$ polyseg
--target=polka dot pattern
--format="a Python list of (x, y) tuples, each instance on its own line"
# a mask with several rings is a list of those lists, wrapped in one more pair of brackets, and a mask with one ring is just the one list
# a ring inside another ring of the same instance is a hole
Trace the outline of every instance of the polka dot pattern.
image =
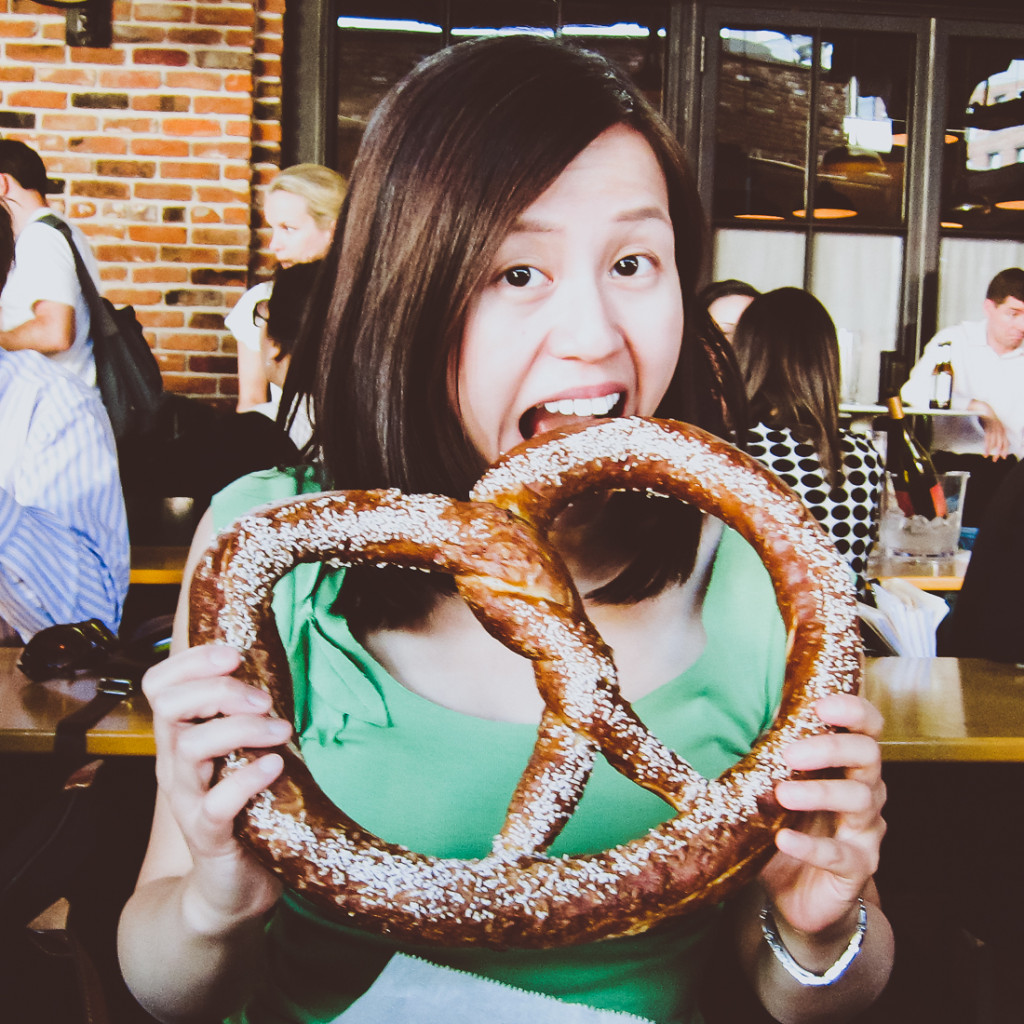
[(788, 430), (759, 424), (748, 433), (746, 451), (777, 475), (797, 493), (832, 539), (838, 551), (849, 563), (855, 575), (858, 594), (864, 595), (867, 557), (876, 540), (881, 487), (884, 476), (884, 467), (878, 454), (867, 438), (848, 431), (839, 431), (844, 480), (836, 488), (830, 488), (822, 470), (818, 455), (811, 444), (796, 441)]

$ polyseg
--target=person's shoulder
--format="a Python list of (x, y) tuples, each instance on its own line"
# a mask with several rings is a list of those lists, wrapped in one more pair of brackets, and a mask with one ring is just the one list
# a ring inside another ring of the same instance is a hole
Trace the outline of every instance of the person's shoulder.
[(219, 529), (255, 508), (308, 493), (314, 493), (322, 489), (317, 480), (315, 469), (307, 466), (296, 466), (279, 469), (266, 469), (247, 474), (233, 481), (215, 495), (211, 503), (215, 528)]
[(4, 353), (0, 363), (0, 399), (19, 402), (36, 408), (35, 419), (39, 425), (46, 424), (51, 431), (58, 431), (70, 423), (81, 423), (84, 418), (92, 418), (107, 424), (107, 415), (97, 390), (87, 384), (78, 376), (46, 356), (34, 350), (20, 350)]

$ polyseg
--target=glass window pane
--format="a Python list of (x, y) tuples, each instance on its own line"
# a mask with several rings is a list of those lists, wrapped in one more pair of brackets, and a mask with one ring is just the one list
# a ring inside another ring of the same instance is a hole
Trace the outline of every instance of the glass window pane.
[(338, 6), (338, 36), (337, 40), (338, 94), (337, 169), (348, 175), (370, 114), (383, 95), (421, 59), (443, 46), (443, 0), (413, 3), (384, 0), (342, 1)]
[(806, 155), (806, 139), (810, 110), (810, 37), (771, 30), (721, 29), (717, 108), (713, 210), (716, 221), (783, 222), (803, 202)]
[(903, 224), (906, 122), (914, 42), (911, 36), (876, 32), (830, 32), (821, 43), (815, 63), (815, 41), (810, 35), (772, 30), (722, 28), (720, 40), (714, 209), (715, 220), (807, 222), (807, 140), (812, 118), (812, 102), (816, 104), (817, 136), (815, 150), (814, 219), (819, 226), (855, 220), (857, 225), (894, 227)]
[(663, 109), (668, 17), (668, 4), (664, 2), (617, 3), (607, 5), (567, 0), (563, 4), (563, 21), (561, 35), (588, 49), (599, 52), (624, 69), (656, 109)]
[(762, 292), (785, 286), (802, 287), (805, 239), (802, 233), (721, 228), (714, 233), (713, 280), (737, 279), (750, 284)]
[(942, 230), (950, 234), (962, 232), (1019, 236), (1024, 230), (1024, 39), (951, 39), (949, 89), (943, 168)]
[(904, 242), (900, 236), (826, 232), (814, 236), (810, 289), (828, 310), (836, 326), (840, 344), (842, 386), (842, 401), (871, 404), (879, 398), (881, 352), (895, 350), (899, 335), (900, 281)]
[(1004, 268), (1024, 266), (1024, 241), (973, 238), (953, 235), (948, 235), (941, 240), (940, 250), (937, 324), (939, 328), (953, 325), (966, 320), (980, 320), (982, 316), (982, 305), (990, 280)]
[(557, 29), (557, 5), (545, 0), (450, 0), (451, 35), (453, 42), (466, 38), (530, 30), (553, 36)]
[(873, 32), (839, 32), (830, 30), (822, 44), (818, 109), (817, 172), (814, 202), (819, 220), (829, 208), (842, 215), (834, 219), (859, 226), (899, 227), (904, 221), (904, 170), (907, 147), (907, 117), (914, 42), (910, 36)]

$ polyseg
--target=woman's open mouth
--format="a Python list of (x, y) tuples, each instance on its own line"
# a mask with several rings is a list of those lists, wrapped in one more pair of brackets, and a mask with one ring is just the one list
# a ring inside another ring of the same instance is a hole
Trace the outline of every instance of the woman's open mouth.
[(621, 415), (625, 404), (625, 392), (613, 392), (606, 395), (593, 398), (568, 398), (545, 402), (531, 408), (520, 418), (519, 429), (524, 441), (554, 429), (594, 419), (612, 417)]

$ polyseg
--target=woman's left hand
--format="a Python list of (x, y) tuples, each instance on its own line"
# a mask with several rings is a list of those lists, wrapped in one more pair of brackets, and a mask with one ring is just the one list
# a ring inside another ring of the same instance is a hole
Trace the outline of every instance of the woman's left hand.
[(802, 830), (782, 829), (776, 835), (777, 852), (763, 870), (760, 879), (777, 917), (805, 936), (823, 935), (850, 918), (859, 896), (864, 895), (878, 864), (885, 824), (881, 814), (886, 792), (881, 776), (881, 756), (878, 741), (883, 722), (881, 714), (865, 698), (840, 693), (820, 699), (814, 707), (823, 722), (847, 731), (820, 734), (794, 743), (783, 752), (790, 768), (810, 772), (836, 768), (844, 770), (840, 777), (780, 782), (776, 788), (777, 801), (788, 809), (807, 813)]

